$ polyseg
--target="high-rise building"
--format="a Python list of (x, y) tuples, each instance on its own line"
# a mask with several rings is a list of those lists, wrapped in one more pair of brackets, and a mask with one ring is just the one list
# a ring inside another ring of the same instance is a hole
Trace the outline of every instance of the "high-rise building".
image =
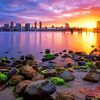
[(12, 30), (13, 32), (14, 28), (14, 23), (15, 22), (11, 21), (10, 26), (10, 30)]
[(16, 27), (14, 28), (18, 31), (21, 31), (21, 24), (20, 23), (16, 23)]
[(37, 29), (37, 22), (34, 22), (34, 28)]
[(39, 29), (43, 28), (42, 27), (42, 22), (39, 22)]
[(97, 28), (100, 28), (100, 21), (97, 21)]
[(65, 28), (67, 29), (71, 28), (69, 26), (69, 23), (65, 23)]
[(25, 31), (30, 31), (30, 23), (26, 23), (25, 26)]
[(10, 30), (9, 25), (10, 24), (4, 24), (4, 29), (5, 31), (9, 31)]

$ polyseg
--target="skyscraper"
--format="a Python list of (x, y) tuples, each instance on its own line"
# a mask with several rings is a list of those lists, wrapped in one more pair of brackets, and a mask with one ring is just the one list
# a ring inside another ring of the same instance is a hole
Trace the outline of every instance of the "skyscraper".
[(5, 31), (9, 31), (10, 29), (9, 28), (9, 24), (4, 24), (4, 29)]
[(25, 26), (25, 31), (30, 31), (30, 23), (26, 23)]
[(97, 21), (97, 28), (100, 28), (100, 21)]
[(37, 29), (37, 22), (34, 22), (34, 28)]
[(10, 26), (10, 30), (13, 31), (14, 29), (14, 23), (15, 22), (11, 21)]
[(21, 31), (21, 24), (20, 23), (16, 23), (16, 27), (15, 27), (17, 31)]
[(43, 28), (42, 27), (42, 22), (40, 20), (39, 25), (39, 29)]
[(65, 28), (67, 29), (71, 28), (69, 26), (69, 23), (65, 23)]

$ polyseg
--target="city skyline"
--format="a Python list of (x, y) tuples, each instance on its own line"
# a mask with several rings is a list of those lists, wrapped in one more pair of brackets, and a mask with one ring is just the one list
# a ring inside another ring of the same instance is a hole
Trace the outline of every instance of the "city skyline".
[(28, 22), (30, 23), (34, 23), (34, 21), (40, 22), (38, 21), (43, 21), (45, 27), (46, 26), (52, 25), (52, 24), (56, 26), (61, 26), (65, 24), (65, 23), (69, 23), (72, 26), (80, 26), (85, 27), (83, 26), (91, 27), (95, 27), (98, 20), (100, 20), (100, 11), (99, 13), (100, 7), (100, 0), (70, 0), (70, 3), (69, 0), (21, 0), (6, 0), (6, 3), (4, 0), (0, 0), (0, 25), (3, 25), (5, 23), (11, 23), (9, 22), (13, 21), (24, 24)]

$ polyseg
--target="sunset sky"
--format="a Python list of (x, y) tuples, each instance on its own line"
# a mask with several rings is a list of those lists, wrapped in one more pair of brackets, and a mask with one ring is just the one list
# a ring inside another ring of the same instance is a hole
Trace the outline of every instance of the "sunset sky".
[(19, 22), (23, 24), (27, 22), (31, 22), (29, 23), (33, 24), (35, 20), (36, 21), (38, 22), (40, 21), (44, 22), (44, 26), (47, 25), (63, 25), (67, 22), (70, 23), (70, 26), (80, 26), (95, 27), (96, 25), (96, 21), (100, 20), (100, 0), (0, 0), (0, 25), (1, 25), (5, 23), (10, 23), (10, 21)]

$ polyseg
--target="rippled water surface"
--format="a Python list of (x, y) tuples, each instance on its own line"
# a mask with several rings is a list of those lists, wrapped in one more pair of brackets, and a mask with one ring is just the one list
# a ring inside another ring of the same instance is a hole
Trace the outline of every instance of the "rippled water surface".
[(93, 45), (98, 48), (99, 48), (100, 44), (100, 33), (91, 33), (93, 32), (87, 33), (76, 33), (70, 34), (72, 33), (53, 32), (0, 32), (0, 56), (15, 56), (15, 57), (20, 55), (27, 54), (34, 54), (37, 58), (41, 57), (41, 56), (40, 52), (47, 48), (50, 48), (51, 50), (52, 51), (59, 52), (63, 50), (64, 49), (78, 51), (84, 51), (88, 53), (93, 49), (91, 46), (92, 45)]

